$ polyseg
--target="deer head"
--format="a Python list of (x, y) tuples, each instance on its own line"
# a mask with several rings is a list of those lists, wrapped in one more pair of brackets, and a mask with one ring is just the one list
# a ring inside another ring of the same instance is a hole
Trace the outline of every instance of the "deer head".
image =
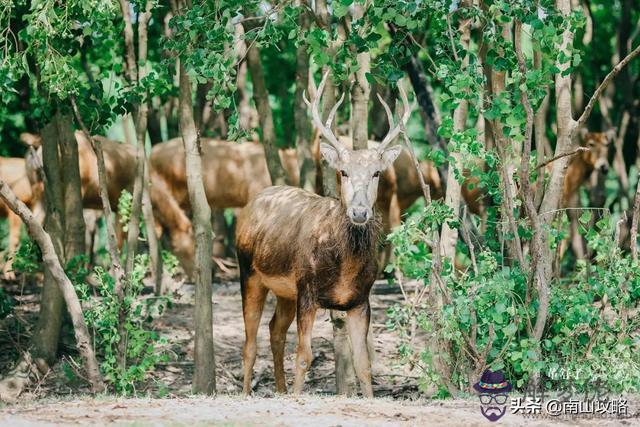
[(331, 167), (341, 174), (341, 202), (351, 223), (360, 226), (367, 224), (373, 217), (373, 207), (376, 201), (378, 190), (379, 177), (384, 170), (391, 166), (403, 149), (399, 145), (388, 147), (389, 143), (396, 138), (404, 127), (410, 115), (410, 109), (405, 92), (399, 84), (400, 92), (404, 107), (401, 122), (395, 127), (389, 106), (380, 98), (388, 117), (390, 130), (378, 147), (373, 149), (352, 150), (343, 145), (330, 129), (337, 110), (344, 100), (344, 94), (331, 110), (325, 123), (322, 122), (318, 109), (318, 104), (324, 90), (329, 73), (328, 70), (324, 75), (312, 103), (304, 97), (305, 102), (311, 111), (313, 122), (328, 143), (320, 143), (321, 154)]
[(584, 161), (592, 168), (600, 173), (607, 174), (610, 166), (609, 161), (609, 148), (611, 141), (615, 138), (616, 132), (614, 128), (606, 132), (589, 132), (583, 127), (580, 131), (581, 145), (589, 149), (581, 153)]

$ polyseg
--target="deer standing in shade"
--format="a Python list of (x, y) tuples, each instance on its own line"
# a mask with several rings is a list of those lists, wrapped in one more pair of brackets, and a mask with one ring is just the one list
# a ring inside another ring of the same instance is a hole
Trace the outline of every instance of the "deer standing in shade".
[[(371, 369), (367, 340), (370, 317), (369, 293), (376, 277), (377, 265), (376, 251), (380, 234), (380, 226), (374, 210), (381, 172), (391, 166), (401, 151), (401, 146), (387, 146), (401, 131), (402, 125), (394, 126), (390, 117), (390, 131), (376, 149), (350, 150), (331, 132), (331, 123), (344, 97), (333, 107), (325, 124), (320, 118), (318, 103), (329, 76), (325, 73), (313, 102), (305, 101), (311, 110), (313, 121), (329, 144), (321, 143), (320, 151), (331, 167), (339, 172), (340, 200), (320, 196), (299, 188), (278, 186), (265, 189), (249, 202), (239, 215), (236, 232), (236, 242), (239, 265), (246, 339), (243, 352), (244, 374), (244, 393), (250, 393), (252, 373), (257, 351), (256, 336), (266, 297), (270, 290), (277, 296), (276, 311), (270, 323), (271, 348), (274, 360), (276, 390), (283, 393), (287, 390), (284, 374), (284, 353), (286, 333), (293, 320), (297, 316), (297, 348), (295, 366), (294, 394), (302, 392), (306, 372), (311, 364), (311, 333), (318, 308), (343, 310), (347, 312), (346, 323), (353, 350), (354, 366), (364, 396), (372, 398)], [(400, 88), (404, 109), (401, 120), (405, 125), (411, 113), (405, 92)]]

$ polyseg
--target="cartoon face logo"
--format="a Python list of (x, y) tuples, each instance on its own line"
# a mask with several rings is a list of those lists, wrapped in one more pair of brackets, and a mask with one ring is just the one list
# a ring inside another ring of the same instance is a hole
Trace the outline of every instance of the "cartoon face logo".
[(512, 390), (512, 385), (505, 380), (504, 373), (500, 370), (494, 372), (490, 370), (485, 370), (479, 382), (472, 387), (479, 393), (480, 407), (482, 415), (493, 423), (503, 417), (506, 412), (506, 406), (508, 399), (508, 393)]

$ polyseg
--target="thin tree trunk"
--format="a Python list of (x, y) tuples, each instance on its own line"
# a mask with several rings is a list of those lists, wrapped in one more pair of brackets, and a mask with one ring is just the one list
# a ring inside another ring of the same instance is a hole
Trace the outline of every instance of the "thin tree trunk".
[(276, 138), (272, 110), (269, 101), (269, 95), (267, 89), (259, 50), (255, 43), (248, 48), (246, 58), (253, 85), (253, 97), (259, 116), (260, 125), (262, 133), (262, 143), (264, 146), (268, 169), (270, 174), (273, 185), (283, 185), (288, 184), (288, 179), (281, 163), (276, 143)]
[[(453, 218), (459, 218), (461, 195), (461, 185), (456, 179), (455, 170), (462, 171), (462, 161), (461, 154), (457, 152), (450, 152), (451, 161), (448, 168), (447, 179), (447, 187), (445, 197), (445, 203), (452, 211)], [(451, 228), (446, 221), (442, 228), (441, 239), (441, 251), (442, 257), (452, 260), (455, 256), (455, 250), (458, 237), (458, 232), (456, 228)], [(453, 129), (455, 133), (464, 131), (467, 118), (468, 108), (468, 102), (465, 100), (461, 100), (453, 113)], [(468, 20), (464, 20), (459, 23), (460, 41), (464, 52), (469, 48), (470, 38), (470, 26)], [(462, 66), (464, 67), (468, 66), (468, 58), (465, 53)]]
[[(59, 147), (58, 122), (62, 120), (60, 113), (56, 113), (50, 122), (42, 129), (42, 147), (44, 182), (45, 215), (44, 228), (49, 235), (53, 249), (60, 259), (64, 260), (64, 241), (63, 237), (65, 213), (62, 174), (58, 157)], [(33, 336), (34, 352), (35, 357), (43, 359), (49, 364), (56, 360), (59, 338), (61, 329), (64, 305), (64, 299), (61, 290), (47, 265), (45, 265), (44, 274), (44, 281), (38, 322)]]
[[(325, 160), (321, 160), (322, 187), (323, 195), (331, 197), (337, 197), (337, 184), (335, 171), (331, 170)], [(322, 118), (325, 122), (329, 113), (336, 102), (336, 87), (331, 74), (327, 80), (326, 86), (322, 100)], [(326, 0), (316, 0), (315, 4), (316, 8), (315, 12), (318, 23), (324, 31), (331, 35), (331, 15), (329, 12)], [(338, 38), (329, 42), (329, 46), (327, 49), (327, 55), (332, 58), (345, 41), (346, 37), (343, 26), (339, 24), (338, 31)], [(337, 116), (332, 123), (332, 131), (336, 135), (337, 123)], [(323, 75), (327, 70), (326, 65), (323, 70)], [(309, 81), (311, 86), (312, 80)]]
[[(114, 292), (122, 308), (124, 308), (126, 278), (120, 262), (118, 246), (117, 244), (115, 223), (112, 213), (108, 191), (106, 169), (102, 144), (100, 138), (94, 139), (85, 124), (80, 114), (75, 98), (73, 95), (70, 99), (75, 117), (85, 136), (90, 141), (97, 160), (98, 178), (101, 202), (103, 206), (103, 217), (105, 221), (107, 232), (107, 247), (111, 260), (111, 270), (115, 281)], [(124, 313), (121, 308), (119, 315), (118, 332), (121, 342), (125, 341), (126, 332), (125, 330)], [(120, 365), (124, 367), (126, 362), (126, 353), (120, 346), (117, 357)]]
[[(309, 57), (307, 44), (302, 42), (297, 48), (296, 53), (296, 83), (294, 107), (294, 115), (296, 134), (296, 144), (298, 164), (300, 169), (300, 187), (313, 192), (315, 191), (316, 181), (316, 166), (312, 155), (311, 138), (311, 124), (309, 120), (306, 106), (304, 102), (304, 95), (307, 90), (309, 82)], [(299, 16), (300, 31), (303, 32), (309, 28), (310, 17), (308, 12), (303, 8)], [(302, 2), (307, 0), (298, 0), (299, 7)]]
[(72, 129), (72, 117), (68, 115), (63, 115), (58, 123), (58, 137), (60, 152), (60, 164), (65, 166), (61, 168), (62, 174), (64, 201), (64, 259), (67, 263), (74, 257), (85, 253), (86, 236), (81, 189), (81, 181), (79, 169), (79, 162), (78, 145)]
[(195, 261), (194, 277), (196, 285), (195, 306), (195, 347), (194, 354), (195, 362), (193, 386), (193, 393), (212, 394), (216, 388), (212, 319), (212, 248), (211, 211), (206, 196), (202, 178), (201, 146), (193, 115), (191, 91), (191, 84), (185, 68), (181, 61), (180, 66), (180, 127), (185, 149), (187, 181), (190, 202), (192, 209), (192, 220), (195, 237)]
[[(352, 352), (345, 321), (345, 313), (334, 310), (330, 310), (330, 316), (332, 321), (336, 384), (336, 393), (342, 395), (355, 395), (357, 388), (357, 383), (352, 361)], [(323, 195), (331, 197), (338, 197), (337, 190), (336, 173), (328, 165), (325, 160), (321, 160), (321, 169), (323, 181)], [(329, 113), (336, 102), (336, 88), (331, 74), (327, 81), (322, 100), (322, 120), (326, 121)], [(316, 0), (316, 17), (323, 29), (331, 35), (331, 16), (328, 9), (326, 0)], [(345, 34), (339, 31), (338, 39), (331, 41), (326, 53), (331, 57), (335, 54), (344, 41)], [(334, 135), (337, 124), (337, 117), (332, 124)], [(327, 71), (325, 66), (323, 73)]]
[[(370, 89), (370, 85), (367, 79), (367, 75), (371, 70), (371, 59), (369, 51), (356, 54), (357, 68), (354, 74), (354, 79), (351, 90), (351, 100), (352, 104), (351, 115), (351, 127), (353, 138), (353, 150), (368, 149), (368, 120)], [(353, 20), (362, 20), (365, 12), (363, 4), (355, 2), (353, 10)]]
[(8, 185), (0, 179), (0, 197), (10, 209), (18, 215), (27, 226), (30, 235), (36, 242), (40, 248), (45, 265), (58, 286), (64, 298), (74, 327), (77, 348), (83, 360), (89, 382), (93, 392), (101, 392), (105, 388), (96, 357), (91, 344), (91, 340), (79, 300), (73, 286), (62, 267), (51, 237), (47, 234), (30, 211), (15, 195)]
[[(568, 64), (557, 63), (559, 71), (556, 75), (555, 82), (557, 137), (555, 156), (569, 152), (573, 147), (572, 137), (576, 124), (572, 117), (571, 77), (569, 73), (562, 75)], [(550, 296), (550, 288), (549, 283), (551, 278), (553, 258), (550, 249), (548, 233), (542, 233), (540, 245), (540, 261), (536, 265), (534, 277), (538, 293), (539, 302), (535, 325), (531, 335), (537, 342), (542, 338), (548, 315)], [(539, 212), (543, 230), (550, 225), (554, 218), (553, 212), (559, 206), (567, 167), (569, 162), (569, 157), (565, 156), (553, 162), (550, 182), (543, 198)], [(568, 27), (563, 33), (560, 49), (567, 51), (572, 46), (574, 35)], [(570, 0), (556, 0), (556, 8), (563, 16), (567, 17), (571, 14)]]

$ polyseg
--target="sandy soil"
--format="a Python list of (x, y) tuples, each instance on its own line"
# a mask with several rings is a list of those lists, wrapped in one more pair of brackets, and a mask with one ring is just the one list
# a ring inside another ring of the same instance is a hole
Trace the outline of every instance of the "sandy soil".
[(640, 425), (638, 418), (619, 420), (595, 419), (589, 420), (526, 419), (520, 416), (507, 413), (497, 424), (490, 423), (482, 417), (475, 402), (471, 400), (423, 401), (401, 401), (377, 398), (372, 400), (309, 396), (300, 397), (250, 398), (229, 395), (213, 398), (139, 399), (83, 399), (22, 405), (0, 410), (0, 426), (113, 425), (149, 426), (153, 425), (182, 426), (214, 425), (305, 426), (372, 426), (405, 425), (410, 426), (435, 425), (447, 427), (500, 425), (507, 426), (574, 426), (578, 425), (595, 426)]
[[(93, 425), (285, 425), (351, 426), (356, 425), (425, 425), (458, 426), (491, 425), (480, 413), (477, 398), (441, 401), (425, 399), (418, 389), (416, 372), (408, 371), (398, 360), (397, 337), (384, 326), (386, 309), (401, 299), (396, 289), (381, 282), (376, 284), (371, 298), (376, 355), (373, 367), (375, 400), (336, 398), (335, 392), (331, 325), (328, 312), (319, 312), (314, 328), (312, 344), (313, 360), (306, 385), (306, 395), (302, 397), (275, 396), (267, 325), (274, 310), (274, 299), (268, 299), (259, 333), (258, 357), (254, 372), (254, 398), (241, 397), (241, 349), (244, 338), (239, 287), (237, 282), (232, 280), (214, 284), (214, 326), (218, 395), (215, 399), (189, 396), (193, 369), (193, 285), (182, 284), (175, 293), (173, 306), (153, 322), (154, 328), (168, 340), (169, 362), (158, 367), (137, 393), (148, 398), (124, 399), (101, 396), (93, 399), (82, 395), (87, 386), (77, 379), (70, 379), (60, 364), (56, 365), (49, 375), (34, 384), (22, 395), (18, 404), (0, 407), (0, 426)], [(19, 303), (16, 313), (23, 328), (22, 333), (0, 331), (0, 372), (7, 367), (9, 349), (28, 341), (28, 325), (32, 323), (37, 313), (39, 289), (27, 286), (14, 293)], [(500, 420), (500, 425), (640, 425), (638, 408), (636, 404), (629, 411), (635, 418), (623, 420), (573, 420), (526, 419), (518, 415), (508, 414)], [(295, 343), (295, 326), (291, 327), (287, 339), (287, 354), (285, 365), (288, 382), (292, 384)], [(73, 348), (73, 344), (63, 342), (65, 352)]]

